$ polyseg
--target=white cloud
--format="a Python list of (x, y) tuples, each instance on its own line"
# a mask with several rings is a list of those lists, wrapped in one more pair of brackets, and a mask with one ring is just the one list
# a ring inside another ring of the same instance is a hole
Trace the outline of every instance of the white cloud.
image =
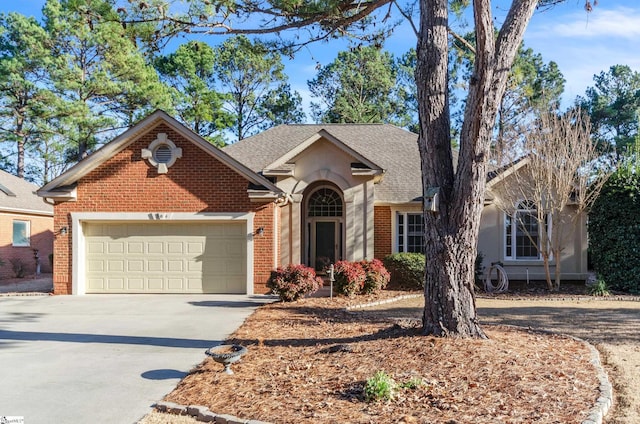
[(612, 10), (596, 9), (591, 13), (581, 12), (570, 13), (562, 16), (562, 23), (558, 19), (536, 26), (527, 35), (531, 37), (552, 39), (557, 37), (564, 38), (619, 38), (631, 40), (637, 40), (640, 36), (640, 10), (624, 7), (620, 7)]

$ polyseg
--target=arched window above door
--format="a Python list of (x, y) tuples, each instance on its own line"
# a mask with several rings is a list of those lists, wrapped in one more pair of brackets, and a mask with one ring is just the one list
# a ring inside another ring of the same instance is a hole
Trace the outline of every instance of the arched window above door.
[(341, 196), (335, 191), (327, 187), (323, 187), (313, 192), (310, 197), (308, 203), (308, 217), (341, 217), (343, 214), (343, 204)]

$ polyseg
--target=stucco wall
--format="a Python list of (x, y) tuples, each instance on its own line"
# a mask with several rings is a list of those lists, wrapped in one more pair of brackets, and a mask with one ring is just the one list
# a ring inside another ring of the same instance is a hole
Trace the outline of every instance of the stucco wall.
[[(160, 125), (137, 140), (84, 177), (77, 183), (77, 200), (60, 203), (55, 206), (55, 231), (57, 235), (54, 250), (54, 289), (56, 294), (70, 294), (72, 289), (72, 231), (71, 212), (221, 212), (255, 212), (252, 233), (256, 232), (258, 228), (264, 227), (264, 235), (254, 237), (254, 293), (266, 293), (266, 281), (274, 265), (274, 226), (275, 216), (273, 203), (252, 203), (247, 195), (248, 181), (243, 177), (164, 125)], [(167, 174), (158, 174), (157, 170), (141, 157), (141, 150), (148, 147), (162, 131), (182, 150), (182, 156), (169, 170)], [(67, 227), (67, 234), (59, 234), (62, 227)]]
[(306, 259), (304, 250), (307, 242), (304, 226), (305, 218), (305, 197), (309, 187), (320, 182), (326, 182), (340, 190), (344, 201), (344, 259), (354, 261), (373, 258), (375, 249), (374, 242), (374, 191), (373, 176), (352, 176), (351, 165), (356, 159), (327, 140), (320, 139), (288, 162), (295, 163), (294, 176), (278, 177), (277, 185), (284, 191), (293, 194), (291, 204), (284, 209), (281, 224), (282, 236), (280, 246), (282, 253), (280, 257), (283, 264), (292, 263), (303, 263)]
[[(481, 220), (478, 247), (478, 251), (484, 255), (483, 263), (485, 267), (490, 266), (491, 262), (502, 262), (510, 280), (526, 280), (528, 275), (529, 280), (544, 280), (545, 278), (542, 260), (505, 260), (505, 213), (492, 204), (484, 207)], [(561, 270), (563, 280), (585, 280), (587, 271), (587, 242), (586, 219), (583, 215), (577, 222), (572, 222), (569, 218), (562, 226), (562, 237), (564, 248), (561, 257)], [(551, 262), (551, 273), (555, 272), (556, 257)], [(559, 231), (558, 227), (551, 230)]]

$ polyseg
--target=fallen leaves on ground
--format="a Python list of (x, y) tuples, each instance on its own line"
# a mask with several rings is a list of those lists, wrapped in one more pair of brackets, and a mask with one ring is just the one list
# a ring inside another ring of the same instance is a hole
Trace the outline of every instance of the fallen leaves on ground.
[[(421, 335), (418, 323), (408, 320), (395, 321), (383, 312), (346, 312), (344, 306), (357, 302), (352, 299), (315, 298), (291, 303), (276, 303), (259, 308), (226, 342), (245, 345), (249, 352), (233, 366), (234, 376), (221, 372), (223, 366), (208, 358), (179, 384), (166, 400), (187, 405), (203, 405), (216, 412), (277, 423), (313, 422), (318, 423), (342, 422), (357, 423), (581, 423), (598, 397), (598, 383), (588, 347), (574, 339), (500, 326), (484, 326), (488, 340), (431, 337)], [(419, 380), (423, 383), (414, 388), (399, 388), (392, 401), (364, 402), (364, 383), (377, 372), (384, 371), (399, 384)]]

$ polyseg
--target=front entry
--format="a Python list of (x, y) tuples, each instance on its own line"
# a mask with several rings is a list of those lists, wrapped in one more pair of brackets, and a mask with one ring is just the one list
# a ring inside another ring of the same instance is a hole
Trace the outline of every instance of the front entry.
[(307, 264), (319, 272), (323, 271), (330, 265), (342, 259), (343, 239), (343, 202), (341, 197), (334, 189), (327, 187), (320, 187), (313, 191), (308, 198), (307, 207), (307, 234), (306, 252)]
[(340, 257), (339, 252), (340, 250), (339, 245), (340, 239), (339, 234), (340, 224), (336, 221), (315, 221), (314, 223), (311, 237), (313, 241), (312, 246), (312, 252), (311, 256), (313, 261), (312, 265), (316, 271), (322, 271), (331, 264), (336, 262)]

